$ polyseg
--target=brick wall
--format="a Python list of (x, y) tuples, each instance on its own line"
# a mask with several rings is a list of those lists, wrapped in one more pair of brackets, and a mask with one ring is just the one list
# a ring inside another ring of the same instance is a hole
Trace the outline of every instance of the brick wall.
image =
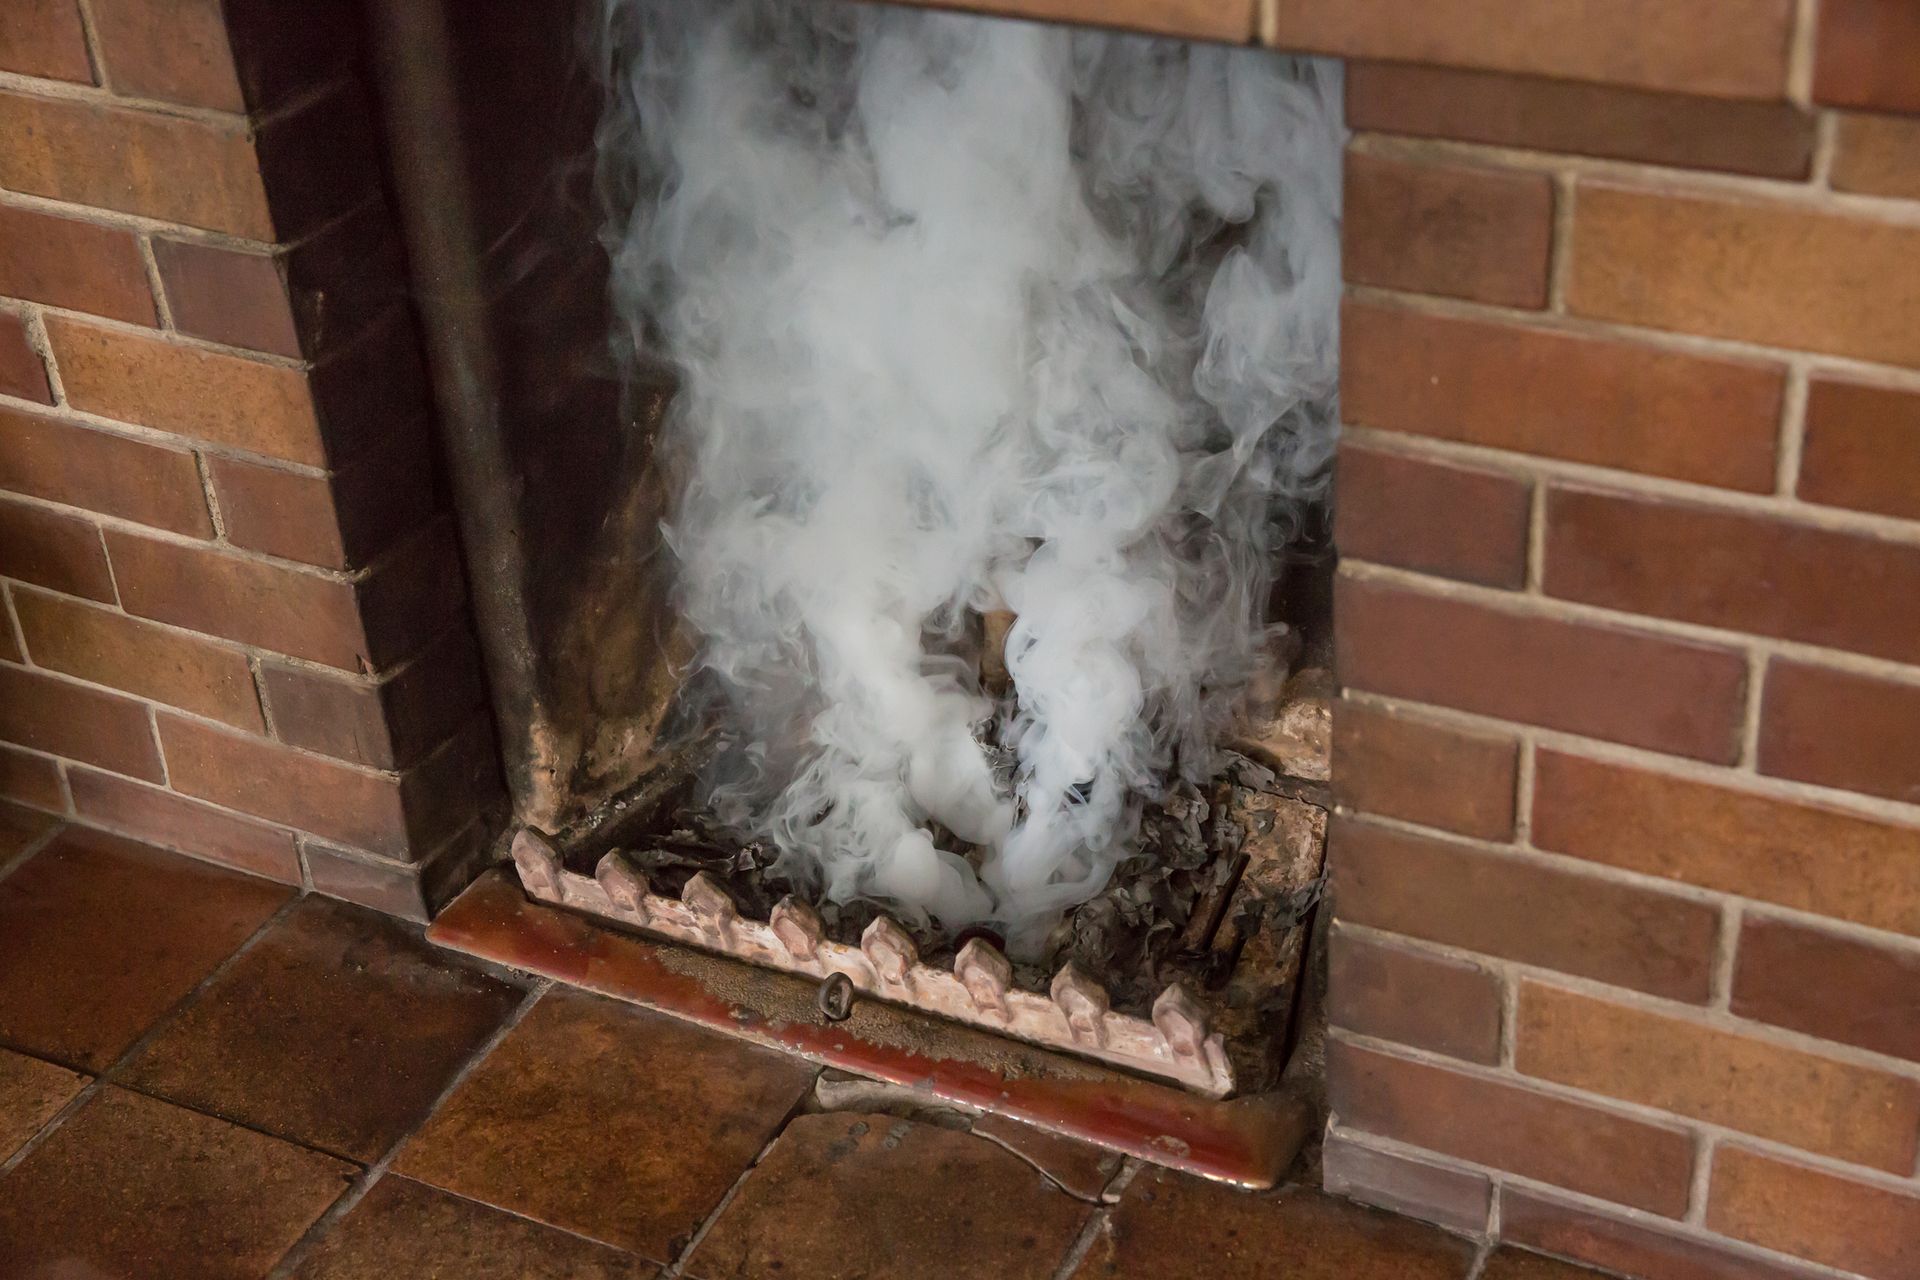
[(1537, 3), (1525, 24), (1505, 4), (1385, 2), (1282, 6), (1277, 25), (1315, 48), (1417, 62), (1355, 61), (1349, 69), (1342, 454), (1339, 462), (1336, 783), (1344, 804), (1333, 840), (1329, 1183), (1362, 1198), (1649, 1278), (1920, 1275), (1920, 313), (1920, 8), (1907, 0)]
[[(1368, 1200), (1658, 1280), (1920, 1275), (1920, 102), (1920, 5), (1895, 0), (1036, 0), (992, 7), (1350, 57), (1347, 271), (1337, 753), (1329, 1184)], [(296, 36), (267, 0), (15, 0), (0, 29), (0, 795), (414, 914), (475, 843), (494, 762), (447, 519), (431, 478), (426, 399), (346, 24), (332, 8), (304, 11)]]
[(419, 916), (484, 841), (480, 809), (497, 789), (497, 765), (450, 523), (435, 487), (424, 376), (357, 58), (351, 5), (306, 5), (296, 25), (266, 0), (15, 0), (0, 19), (0, 652), (0, 796), (394, 912)]

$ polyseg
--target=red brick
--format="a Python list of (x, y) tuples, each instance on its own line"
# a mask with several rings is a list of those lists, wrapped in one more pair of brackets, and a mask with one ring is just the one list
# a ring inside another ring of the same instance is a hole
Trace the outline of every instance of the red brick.
[(1737, 759), (1746, 680), (1745, 658), (1735, 651), (1633, 631), (1626, 628), (1508, 610), (1467, 600), (1431, 595), (1384, 582), (1342, 576), (1337, 588), (1337, 663), (1343, 679), (1355, 688), (1722, 763)]
[(1643, 344), (1507, 323), (1439, 315), (1351, 300), (1342, 311), (1342, 413), (1349, 423), (1755, 492), (1770, 492), (1774, 486), (1776, 440), (1784, 390), (1783, 373), (1774, 365), (1664, 351)]
[(78, 767), (69, 771), (76, 813), (81, 822), (129, 834), (147, 842), (171, 848), (283, 883), (298, 884), (302, 875), (292, 835), (286, 831), (226, 813), (173, 793)]
[(1920, 520), (1920, 393), (1816, 376), (1809, 385), (1798, 494), (1808, 501)]
[(260, 174), (242, 121), (227, 125), (77, 101), (0, 91), (0, 185), (21, 192), (264, 240), (273, 239), (274, 228)]
[(188, 451), (162, 447), (43, 416), (0, 408), (0, 488), (138, 522), (184, 535), (207, 538), (214, 533), (194, 455)]
[(1531, 484), (1499, 472), (1376, 450), (1347, 442), (1339, 450), (1335, 539), (1344, 558), (1373, 561), (1491, 586), (1518, 588), (1526, 581)]
[(106, 535), (124, 608), (136, 615), (349, 670), (369, 669), (374, 665), (352, 586), (346, 582), (216, 551), (143, 538), (115, 531)]
[(158, 320), (137, 242), (131, 232), (10, 206), (0, 206), (0, 294), (149, 326)]
[(260, 739), (228, 733), (163, 713), (159, 718), (161, 740), (174, 790), (387, 858), (417, 860), (469, 823), (499, 785), (490, 723), (480, 721), (398, 778), (355, 768)]
[(1656, 164), (1784, 178), (1804, 178), (1809, 173), (1815, 130), (1813, 115), (1786, 102), (1734, 101), (1593, 85), (1553, 78), (1502, 75), (1432, 66), (1359, 62), (1348, 66), (1346, 83), (1347, 123), (1351, 129), (1452, 139), (1562, 154), (1580, 154)]
[(409, 315), (400, 314), (321, 359), (311, 372), (313, 395), (324, 423), (330, 465), (343, 470), (401, 438), (420, 439), (433, 414), (419, 340)]
[[(410, 858), (433, 857), (439, 866), (450, 837), (473, 826), (483, 812), (498, 805), (504, 794), (499, 748), (490, 715), (483, 712), (470, 719), (461, 730), (402, 773), (402, 784), (411, 840)], [(478, 837), (484, 844), (484, 832)]]
[(242, 728), (264, 731), (264, 721), (246, 657), (239, 651), (135, 619), (117, 611), (24, 590), (15, 592), (15, 606), (30, 656), (38, 666), (112, 687)]
[(227, 536), (235, 545), (325, 568), (348, 569), (363, 567), (407, 532), (420, 526), (434, 510), (436, 499), (430, 458), (421, 431), (403, 430), (390, 448), (386, 446), (332, 476), (298, 473), (219, 456), (207, 459), (213, 486), (223, 514)]
[(1707, 1227), (1725, 1235), (1878, 1280), (1912, 1280), (1920, 1253), (1920, 1196), (1787, 1162), (1737, 1147), (1722, 1147), (1715, 1155), (1707, 1208)]
[(161, 740), (174, 790), (255, 816), (396, 857), (408, 854), (407, 820), (399, 781), (287, 749), (262, 739), (240, 736), (164, 714), (159, 719)]
[(60, 317), (47, 317), (48, 335), (69, 402), (77, 409), (309, 465), (326, 465), (319, 419), (305, 375), (298, 370), (188, 346), (165, 339), (94, 327)]
[(426, 897), (422, 868), (371, 859), (305, 839), (301, 843), (314, 892), (366, 906), (386, 914), (423, 922), (431, 918), (431, 909)]
[(248, 549), (325, 568), (344, 569), (355, 567), (345, 549), (331, 475), (282, 470), (236, 459), (213, 456), (208, 458), (208, 471), (230, 542)]
[(1686, 1211), (1693, 1142), (1685, 1129), (1644, 1123), (1621, 1114), (1542, 1094), (1521, 1086), (1390, 1056), (1337, 1040), (1328, 1044), (1328, 1077), (1333, 1111), (1342, 1125), (1676, 1219)]
[(1920, 199), (1920, 118), (1838, 113), (1836, 148), (1830, 178), (1832, 185), (1838, 190), (1908, 199)]
[(14, 312), (0, 311), (0, 394), (51, 404), (53, 399), (44, 360), (28, 339), (23, 318)]
[(1327, 1135), (1322, 1152), (1322, 1173), (1326, 1191), (1393, 1212), (1431, 1222), (1461, 1232), (1478, 1234), (1485, 1228), (1491, 1197), (1491, 1181), (1484, 1174), (1445, 1167), (1370, 1147), (1336, 1132)]
[(350, 671), (381, 672), (416, 653), (465, 613), (464, 583), (450, 529), (443, 524), (428, 527), (394, 551), (364, 579), (351, 583), (288, 566), (114, 531), (106, 536), (123, 606), (132, 614)]
[[(227, 37), (247, 108), (257, 113), (341, 73), (357, 53), (361, 9), (349, 0), (316, 0), (301, 7), (299, 24), (289, 26), (285, 8), (276, 0), (226, 0), (221, 4)], [(138, 0), (165, 14), (170, 0)]]
[(1784, 1263), (1760, 1261), (1744, 1253), (1735, 1254), (1722, 1242), (1696, 1240), (1640, 1222), (1611, 1217), (1509, 1184), (1501, 1189), (1501, 1239), (1648, 1280), (1817, 1280), (1814, 1270)]
[(162, 778), (146, 705), (36, 672), (0, 665), (0, 739), (47, 753), (89, 763), (122, 774), (157, 782)]
[(1825, 104), (1892, 111), (1920, 112), (1920, 11), (1908, 0), (1824, 0), (1819, 8), (1815, 50), (1814, 99)]
[(1824, 806), (1694, 781), (1544, 750), (1538, 752), (1532, 834), (1535, 845), (1592, 861), (1894, 931), (1920, 935), (1920, 830)]
[[(377, 198), (382, 192), (382, 153), (372, 114), (358, 75), (343, 75), (325, 92), (288, 111), (274, 113), (261, 123), (255, 142), (265, 186), (270, 195), (275, 224), (282, 242), (292, 244), (313, 230)], [(282, 15), (275, 38), (286, 42), (286, 26)], [(272, 0), (250, 0), (255, 6)], [(324, 7), (341, 8), (336, 0)]]
[(1453, 958), (1367, 941), (1340, 929), (1332, 935), (1329, 956), (1328, 1018), (1332, 1024), (1369, 1037), (1394, 1041), (1473, 1062), (1493, 1064), (1499, 1060), (1503, 986), (1495, 975), (1476, 965)]
[(1792, 0), (1615, 0), (1600, 4), (1571, 0), (1542, 0), (1518, 15), (1505, 0), (1441, 0), (1413, 7), (1396, 0), (1347, 0), (1339, 4), (1280, 5), (1271, 16), (1267, 42), (1284, 49), (1349, 57), (1438, 64), (1736, 98), (1777, 99), (1785, 94)]
[(151, 245), (176, 328), (185, 333), (234, 346), (297, 358), (302, 355), (279, 255), (155, 237)]
[(272, 662), (263, 664), (263, 687), (279, 738), (291, 745), (378, 768), (404, 767), (459, 729), (485, 701), (477, 650), (465, 627), (456, 627), (387, 680), (376, 682)]
[(1920, 226), (1810, 207), (1802, 203), (1627, 187), (1583, 179), (1576, 187), (1567, 306), (1573, 313), (1659, 328), (1920, 367), (1920, 334), (1911, 323), (1911, 300), (1920, 290)]
[(449, 518), (439, 519), (410, 534), (383, 556), (379, 565), (360, 581), (358, 591), (373, 670), (384, 671), (421, 651), (457, 621), (468, 619), (466, 590), (460, 553)]
[(51, 758), (0, 745), (0, 798), (48, 811), (65, 812), (66, 800), (61, 784), (59, 768)]
[(93, 0), (94, 27), (104, 67), (118, 93), (232, 112), (246, 111), (229, 45), (220, 0)]
[[(289, 249), (284, 259), (292, 316), (310, 355), (340, 349), (386, 317), (399, 313), (411, 314), (410, 284), (404, 252), (391, 214), (384, 202), (374, 202), (355, 214), (343, 218)], [(417, 344), (415, 333), (402, 324), (392, 341)]]
[(293, 246), (269, 250), (236, 249), (162, 237), (153, 239), (153, 250), (176, 327), (196, 336), (240, 347), (286, 355), (316, 357), (341, 348), (408, 303), (406, 264), (386, 206), (377, 202), (339, 220)]
[(99, 529), (88, 522), (21, 503), (0, 500), (0, 575), (78, 596), (109, 602), (116, 598)]
[(1712, 953), (1718, 932), (1718, 911), (1699, 903), (1514, 856), (1483, 851), (1464, 844), (1392, 831), (1344, 818), (1336, 821), (1330, 864), (1337, 919), (1698, 1004), (1708, 999)]
[(0, 70), (24, 75), (90, 84), (94, 81), (83, 28), (76, 0), (10, 0), (0, 14)]
[(1555, 485), (1548, 492), (1544, 590), (1551, 595), (1619, 610), (1853, 651), (1903, 661), (1920, 661), (1920, 546), (1800, 524), (1769, 514)]
[(1525, 980), (1521, 985), (1516, 1037), (1516, 1068), (1524, 1074), (1719, 1125), (1826, 1156), (1905, 1174), (1920, 1152), (1920, 1082), (1677, 1017), (1666, 1016)]
[(1759, 741), (1759, 769), (1764, 773), (1920, 805), (1920, 684), (1895, 682), (1777, 659), (1768, 664)]
[(1751, 913), (1744, 918), (1734, 975), (1731, 1008), (1736, 1014), (1821, 1038), (1920, 1062), (1920, 950), (1885, 946)]
[(1514, 307), (1539, 308), (1546, 304), (1554, 201), (1553, 184), (1547, 175), (1456, 165), (1422, 163), (1351, 151), (1346, 157), (1343, 232), (1343, 276), (1349, 283), (1457, 297)]
[(1354, 701), (1336, 703), (1333, 724), (1333, 782), (1343, 804), (1348, 808), (1492, 840), (1505, 840), (1513, 833), (1518, 750), (1514, 739), (1470, 732)]

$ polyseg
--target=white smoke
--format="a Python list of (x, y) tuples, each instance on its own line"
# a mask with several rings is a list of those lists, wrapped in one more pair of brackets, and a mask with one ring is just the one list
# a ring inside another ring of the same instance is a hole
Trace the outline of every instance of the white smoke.
[[(611, 100), (600, 143), (613, 203), (614, 292), (636, 348), (664, 353), (681, 375), (663, 442), (682, 472), (667, 542), (678, 558), (684, 613), (704, 639), (701, 662), (725, 681), (757, 767), (715, 790), (726, 815), (777, 843), (787, 869), (835, 902), (867, 897), (948, 928), (991, 920), (1028, 949), (1062, 909), (1097, 894), (1134, 838), (1140, 805), (1175, 773), (1205, 776), (1217, 734), (1263, 653), (1273, 548), (1325, 480), (1335, 391), (1340, 124), (1338, 65), (1271, 54), (822, 0), (608, 0)], [(1000, 607), (1018, 615), (1006, 648), (1014, 696), (990, 700), (964, 653), (970, 617)], [(982, 735), (1016, 753), (1011, 778), (994, 771)]]

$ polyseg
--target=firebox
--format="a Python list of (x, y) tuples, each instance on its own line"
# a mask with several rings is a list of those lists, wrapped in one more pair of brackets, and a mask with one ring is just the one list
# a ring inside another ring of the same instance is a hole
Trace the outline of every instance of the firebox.
[[(1304, 959), (1321, 886), (1328, 809), (1330, 580), (1326, 486), (1332, 453), (1340, 129), (1339, 65), (1254, 50), (884, 6), (636, 0), (595, 10), (587, 32), (511, 16), (440, 31), (390, 6), (386, 105), (411, 245), (441, 288), (424, 296), (463, 530), (481, 577), (474, 589), (514, 803), (513, 865), (531, 898), (622, 928), (804, 977), (825, 1020), (877, 999), (1213, 1099), (1271, 1095), (1300, 1036)], [(448, 128), (476, 159), (458, 173), (445, 164)]]

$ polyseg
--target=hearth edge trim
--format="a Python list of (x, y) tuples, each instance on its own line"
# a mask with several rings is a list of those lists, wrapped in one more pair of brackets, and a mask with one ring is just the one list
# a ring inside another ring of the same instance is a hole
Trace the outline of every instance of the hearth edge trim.
[(952, 972), (920, 963), (912, 940), (901, 926), (884, 916), (871, 923), (857, 948), (825, 938), (816, 912), (792, 897), (781, 900), (768, 923), (742, 917), (721, 883), (704, 872), (694, 874), (677, 900), (651, 892), (645, 876), (614, 851), (602, 857), (593, 877), (566, 870), (553, 846), (537, 832), (524, 828), (514, 836), (511, 852), (522, 890), (538, 901), (594, 915), (662, 938), (789, 973), (821, 979), (841, 974), (864, 995), (1035, 1044), (1175, 1082), (1208, 1098), (1224, 1098), (1233, 1092), (1234, 1080), (1222, 1033), (1210, 1031), (1204, 1005), (1179, 983), (1168, 987), (1155, 1001), (1151, 1020), (1111, 1011), (1107, 993), (1071, 963), (1059, 970), (1046, 994), (1012, 987), (1010, 966), (988, 942), (976, 938), (961, 949)]

